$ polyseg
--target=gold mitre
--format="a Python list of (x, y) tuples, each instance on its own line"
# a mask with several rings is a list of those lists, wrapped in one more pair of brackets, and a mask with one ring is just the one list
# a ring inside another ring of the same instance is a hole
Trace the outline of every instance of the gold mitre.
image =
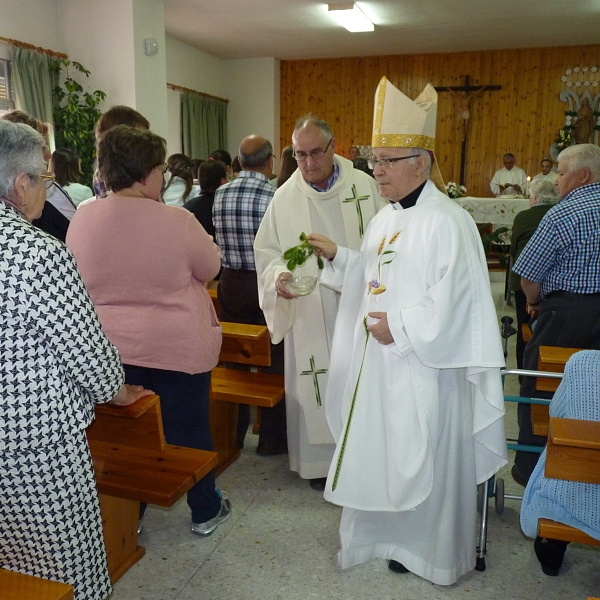
[(413, 101), (390, 83), (386, 77), (382, 77), (375, 94), (374, 123), (372, 141), (372, 148), (406, 148), (417, 147), (429, 150), (432, 156), (432, 165), (430, 178), (442, 192), (446, 193), (445, 188), (434, 153), (437, 109), (437, 93), (432, 85), (428, 84), (417, 98)]

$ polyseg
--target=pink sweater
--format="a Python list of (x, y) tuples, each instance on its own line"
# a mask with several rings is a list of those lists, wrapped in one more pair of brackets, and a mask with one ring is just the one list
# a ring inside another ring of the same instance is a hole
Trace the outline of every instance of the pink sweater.
[(182, 208), (167, 206), (149, 199), (120, 196), (113, 194), (80, 207), (71, 221), (66, 242), (75, 257), (84, 282), (97, 310), (105, 334), (118, 349), (123, 363), (192, 374), (209, 371), (217, 364), (221, 343), (221, 330), (211, 300), (203, 283), (209, 281), (218, 273), (220, 266), (220, 251), (192, 213)]

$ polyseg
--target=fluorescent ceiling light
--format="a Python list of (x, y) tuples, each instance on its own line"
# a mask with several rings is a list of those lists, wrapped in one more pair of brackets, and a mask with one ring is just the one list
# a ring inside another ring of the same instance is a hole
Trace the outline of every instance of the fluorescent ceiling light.
[(374, 31), (374, 25), (362, 11), (352, 2), (328, 4), (328, 9), (341, 25), (351, 32), (357, 32)]

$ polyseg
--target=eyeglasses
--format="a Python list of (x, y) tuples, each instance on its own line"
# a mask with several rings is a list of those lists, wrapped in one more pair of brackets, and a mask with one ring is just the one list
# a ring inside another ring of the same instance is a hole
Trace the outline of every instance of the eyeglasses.
[(315, 150), (309, 153), (301, 152), (297, 152), (293, 149), (292, 155), (297, 162), (303, 162), (307, 161), (309, 157), (314, 161), (320, 160), (325, 154), (329, 148), (331, 144), (333, 138), (331, 138), (328, 143), (324, 150)]
[(416, 157), (421, 155), (410, 155), (408, 156), (392, 158), (383, 158), (379, 160), (373, 161), (374, 167), (378, 166), (384, 169), (389, 168), (390, 164), (394, 163), (394, 162)]
[(39, 175), (42, 180), (46, 189), (49, 189), (54, 185), (56, 177), (54, 173), (50, 172), (43, 172)]
[(167, 163), (163, 163), (158, 165), (154, 168), (160, 168), (163, 175), (167, 172), (169, 168)]

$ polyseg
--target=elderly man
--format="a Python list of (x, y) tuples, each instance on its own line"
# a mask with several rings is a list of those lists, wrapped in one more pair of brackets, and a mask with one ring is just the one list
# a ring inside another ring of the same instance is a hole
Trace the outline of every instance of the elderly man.
[(553, 185), (556, 181), (558, 174), (553, 169), (552, 161), (550, 159), (544, 158), (541, 163), (541, 172), (535, 175), (532, 180), (532, 183), (536, 181), (550, 181)]
[[(260, 305), (264, 312), (273, 342), (277, 343), (285, 337), (285, 378), (290, 468), (303, 478), (311, 480), (311, 486), (322, 491), (335, 447), (325, 417), (325, 391), (329, 367), (329, 354), (339, 299), (337, 292), (318, 286), (309, 296), (297, 297), (285, 288), (285, 281), (292, 278), (282, 254), (289, 248), (299, 244), (301, 232), (321, 231), (339, 243), (358, 250), (368, 223), (383, 205), (373, 179), (364, 173), (353, 168), (352, 162), (335, 154), (336, 142), (327, 123), (313, 116), (298, 119), (292, 135), (293, 149), (298, 168), (283, 186), (278, 188), (258, 231), (255, 243), (256, 264), (259, 281)], [(313, 258), (296, 270), (295, 275), (318, 275), (317, 261)]]
[(475, 485), (486, 480), (506, 463), (503, 395), (499, 370), (504, 363), (483, 248), (474, 221), (442, 192), (444, 186), (433, 154), (437, 101), (435, 89), (429, 84), (414, 103), (383, 78), (376, 94), (373, 138), (374, 174), (382, 196), (391, 201), (370, 223), (360, 253), (337, 245), (316, 233), (307, 237), (327, 259), (320, 285), (343, 290), (332, 350), (331, 374), (327, 391), (327, 416), (337, 447), (327, 481), (325, 499), (343, 506), (339, 563), (343, 569), (376, 557), (388, 559), (390, 569), (399, 573), (412, 572), (435, 583), (449, 585), (475, 566), (476, 510)]
[(512, 153), (508, 153), (503, 156), (504, 167), (496, 172), (491, 183), (491, 189), (495, 196), (521, 195), (526, 193), (527, 176), (525, 171), (515, 165), (515, 158)]
[[(540, 345), (595, 349), (600, 349), (600, 147), (590, 144), (578, 144), (562, 151), (559, 155), (558, 178), (555, 184), (562, 201), (545, 215), (512, 269), (521, 278), (522, 288), (530, 308), (539, 313), (532, 337), (525, 348), (523, 363), (525, 369), (536, 369)], [(530, 406), (522, 403), (519, 407), (519, 443), (543, 446), (547, 439), (532, 434)], [(518, 451), (512, 473), (518, 483), (525, 486), (538, 459), (537, 454)], [(521, 386), (521, 396), (530, 397), (540, 395), (535, 390), (535, 379), (525, 378)]]
[[(261, 325), (266, 325), (259, 303), (253, 246), (255, 236), (265, 212), (273, 197), (275, 190), (269, 180), (273, 165), (273, 149), (270, 141), (260, 135), (250, 135), (243, 139), (239, 147), (239, 159), (242, 170), (234, 180), (218, 188), (214, 196), (213, 217), (217, 241), (222, 251), (222, 270), (217, 292), (221, 321)], [(261, 421), (258, 445), (256, 451), (260, 456), (287, 453), (285, 401), (281, 401), (273, 408), (261, 408)], [(249, 405), (240, 404), (238, 416), (237, 444), (241, 449), (250, 421)], [(271, 347), (272, 364), (265, 372), (283, 374), (283, 343)]]

